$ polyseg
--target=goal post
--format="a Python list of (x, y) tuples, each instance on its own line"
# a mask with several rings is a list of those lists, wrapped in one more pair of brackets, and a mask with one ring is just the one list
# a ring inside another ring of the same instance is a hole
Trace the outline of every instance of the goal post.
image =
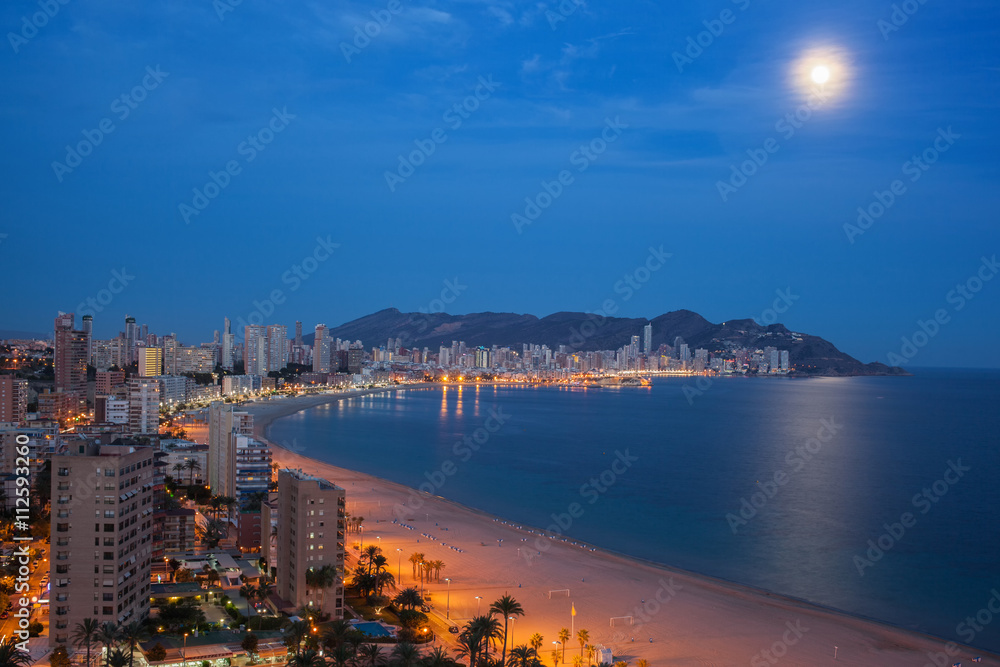
[(548, 591), (548, 598), (551, 599), (554, 595), (557, 597), (563, 596), (566, 597), (570, 597), (570, 589), (556, 589)]
[(629, 625), (634, 625), (634, 620), (633, 616), (620, 616), (618, 617), (610, 617), (610, 626), (615, 627), (618, 625), (622, 625), (627, 623)]

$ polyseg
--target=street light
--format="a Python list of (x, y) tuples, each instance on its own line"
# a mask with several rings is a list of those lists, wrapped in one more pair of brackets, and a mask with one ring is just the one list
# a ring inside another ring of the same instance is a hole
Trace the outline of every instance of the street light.
[(446, 577), (446, 581), (448, 585), (447, 590), (446, 614), (446, 619), (450, 619), (450, 585), (451, 579)]
[(398, 555), (397, 566), (397, 582), (401, 584), (402, 583), (401, 576), (401, 555), (402, 549), (398, 547), (396, 550)]
[(186, 667), (186, 644), (188, 633), (185, 631), (182, 649), (182, 667)]
[(481, 615), (480, 614), (480, 608), (481, 604), (482, 596), (474, 596), (477, 601), (477, 616)]
[(425, 562), (421, 561), (419, 564), (421, 568), (421, 593), (420, 591), (421, 597), (421, 604), (423, 604), (424, 596), (423, 597), (424, 584), (423, 569), (425, 565)]
[(510, 641), (512, 647), (514, 645), (513, 641), (514, 633), (514, 626), (515, 616), (509, 616), (508, 619), (510, 622), (510, 636), (511, 634)]

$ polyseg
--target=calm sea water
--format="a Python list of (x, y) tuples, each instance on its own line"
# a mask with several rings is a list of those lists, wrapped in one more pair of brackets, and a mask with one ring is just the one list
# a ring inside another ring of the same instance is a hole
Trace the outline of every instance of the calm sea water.
[[(985, 608), (1000, 580), (1000, 371), (927, 370), (909, 378), (789, 379), (719, 379), (689, 401), (681, 388), (695, 386), (691, 379), (663, 379), (650, 388), (617, 389), (472, 387), (405, 391), (346, 400), (275, 421), (269, 436), (277, 443), (297, 442), (309, 456), (416, 487), (449, 460), (459, 468), (436, 493), (453, 500), (519, 522), (546, 528), (575, 501), (586, 510), (563, 534), (609, 549), (776, 592), (1000, 652), (1000, 614), (979, 630), (958, 624)], [(455, 446), (486, 424), (491, 410), (500, 410), (507, 421), (474, 453)], [(607, 487), (600, 480), (620, 451), (638, 459)], [(869, 560), (868, 541), (881, 539), (884, 556)], [(601, 488), (580, 488), (597, 478)]]

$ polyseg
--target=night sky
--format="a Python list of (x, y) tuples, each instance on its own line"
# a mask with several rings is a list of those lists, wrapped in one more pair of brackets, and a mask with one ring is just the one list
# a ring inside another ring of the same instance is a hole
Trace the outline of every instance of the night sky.
[[(934, 332), (906, 365), (1000, 366), (1000, 283), (992, 259), (1000, 253), (997, 121), (1000, 117), (1000, 5), (993, 1), (861, 2), (522, 2), (505, 0), (321, 2), (206, 0), (153, 3), (9, 0), (0, 8), (2, 97), (0, 263), (5, 269), (0, 328), (46, 332), (58, 310), (95, 313), (95, 336), (112, 337), (128, 313), (160, 334), (175, 332), (187, 343), (207, 342), (226, 316), (245, 319), (277, 289), (281, 299), (265, 322), (337, 325), (383, 308), (436, 309), (447, 282), (462, 286), (447, 312), (505, 311), (543, 315), (563, 310), (592, 311), (614, 298), (622, 316), (647, 317), (686, 307), (715, 322), (765, 314), (781, 293), (794, 295), (780, 320), (791, 329), (821, 335), (863, 361), (884, 361), (923, 325)], [(652, 250), (671, 255), (657, 271), (643, 272)], [(615, 286), (627, 275), (647, 279), (629, 294)], [(829, 81), (821, 87), (810, 80), (814, 67), (828, 67)]]

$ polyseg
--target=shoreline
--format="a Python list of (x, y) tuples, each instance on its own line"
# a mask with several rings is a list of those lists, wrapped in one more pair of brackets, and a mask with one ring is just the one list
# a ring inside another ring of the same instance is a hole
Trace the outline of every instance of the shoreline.
[[(544, 540), (550, 547), (537, 556), (523, 557), (517, 545), (538, 536), (542, 531), (393, 481), (327, 463), (271, 442), (268, 438), (271, 423), (285, 416), (347, 398), (403, 389), (425, 389), (441, 386), (435, 383), (420, 383), (282, 400), (278, 406), (259, 401), (242, 407), (254, 414), (254, 432), (274, 448), (274, 460), (284, 467), (303, 468), (345, 488), (351, 513), (366, 516), (364, 537), (378, 540), (391, 565), (393, 551), (403, 560), (412, 549), (441, 551), (437, 536), (453, 539), (439, 524), (460, 525), (460, 553), (452, 543), (443, 551), (451, 584), (425, 583), (440, 613), (441, 595), (447, 595), (449, 611), (457, 610), (464, 586), (510, 592), (522, 602), (529, 615), (517, 621), (546, 636), (540, 658), (547, 662), (550, 642), (560, 626), (570, 626), (567, 610), (556, 612), (554, 607), (574, 605), (577, 610), (576, 627), (590, 626), (592, 640), (613, 647), (616, 656), (694, 665), (752, 663), (769, 664), (762, 652), (786, 655), (787, 664), (811, 664), (832, 659), (835, 645), (839, 662), (850, 664), (923, 665), (935, 654), (952, 662), (977, 656), (1000, 661), (1000, 657), (986, 650), (953, 644), (941, 638), (794, 597), (620, 553), (580, 541)], [(422, 502), (400, 518), (398, 508), (415, 498)], [(573, 593), (572, 600), (550, 593), (567, 588)], [(357, 532), (349, 543), (347, 553), (356, 554)], [(503, 548), (509, 541), (518, 551), (511, 568), (512, 547)], [(525, 634), (515, 634), (515, 643), (524, 643)], [(538, 606), (549, 608), (539, 621)], [(472, 552), (489, 553), (485, 561)], [(402, 586), (412, 584), (404, 573)]]

